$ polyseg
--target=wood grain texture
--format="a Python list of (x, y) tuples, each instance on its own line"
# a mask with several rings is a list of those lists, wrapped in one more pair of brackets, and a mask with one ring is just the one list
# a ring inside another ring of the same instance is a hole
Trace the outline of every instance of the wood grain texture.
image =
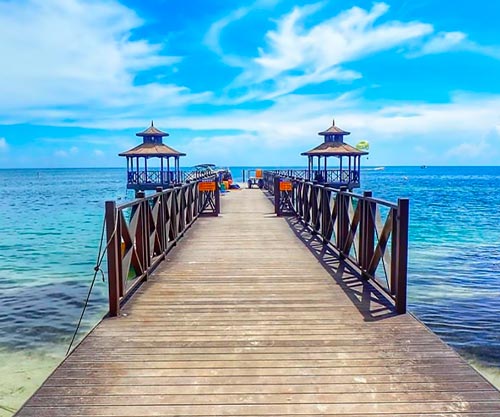
[(148, 281), (123, 308), (121, 316), (104, 320), (63, 363), (19, 412), (17, 416), (253, 416), (290, 415), (371, 417), (378, 416), (431, 417), (436, 416), (475, 417), (500, 416), (500, 393), (480, 376), (454, 352), (411, 315), (395, 315), (393, 306), (367, 282), (361, 281), (344, 265), (324, 249), (320, 242), (295, 220), (275, 217), (272, 205), (260, 190), (233, 191), (222, 198), (222, 214), (217, 218), (200, 218)]

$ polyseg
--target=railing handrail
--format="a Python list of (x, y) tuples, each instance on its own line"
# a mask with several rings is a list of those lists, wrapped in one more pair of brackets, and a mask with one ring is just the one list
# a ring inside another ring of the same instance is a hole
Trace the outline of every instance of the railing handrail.
[[(115, 316), (119, 314), (121, 302), (136, 288), (140, 285), (165, 257), (171, 249), (200, 215), (204, 214), (217, 216), (220, 211), (220, 194), (217, 179), (213, 176), (180, 185), (117, 206), (115, 201), (107, 201), (105, 205), (106, 211), (105, 215), (107, 240), (108, 282), (109, 296), (109, 316)], [(201, 189), (202, 183), (209, 184)]]
[[(396, 203), (373, 197), (370, 191), (359, 194), (340, 188), (335, 188), (327, 184), (321, 184), (280, 174), (276, 171), (264, 171), (264, 188), (274, 194), (275, 211), (278, 215), (287, 214), (294, 214), (327, 244), (332, 245), (340, 257), (348, 260), (357, 267), (365, 278), (373, 280), (394, 302), (398, 313), (406, 313), (408, 238), (409, 200), (400, 198)], [(382, 206), (388, 213), (384, 223), (380, 215)], [(381, 264), (384, 276), (379, 278), (377, 271)], [(286, 187), (280, 188), (281, 181), (292, 182)], [(382, 283), (384, 277), (386, 282)]]

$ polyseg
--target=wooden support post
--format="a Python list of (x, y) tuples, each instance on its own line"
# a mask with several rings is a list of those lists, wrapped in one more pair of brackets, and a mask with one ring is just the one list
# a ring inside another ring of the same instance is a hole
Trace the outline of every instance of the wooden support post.
[(330, 207), (330, 199), (331, 191), (325, 187), (320, 190), (322, 194), (321, 199), (321, 232), (323, 243), (329, 243), (332, 233), (332, 213)]
[(280, 177), (276, 175), (273, 179), (274, 200), (275, 214), (276, 212), (277, 216), (281, 216), (281, 210), (280, 205), (281, 201), (280, 182)]
[[(376, 221), (376, 203), (372, 202), (366, 202), (365, 208), (366, 212), (366, 225), (365, 246), (365, 262), (364, 269), (368, 270), (370, 264), (374, 254), (375, 243)], [(365, 197), (371, 197), (373, 193), (369, 192), (370, 194)]]
[(214, 178), (215, 186), (214, 196), (215, 204), (215, 214), (213, 215), (218, 216), (220, 213), (220, 189), (218, 181), (215, 179)]
[(311, 185), (311, 198), (309, 202), (311, 206), (311, 217), (312, 233), (317, 235), (318, 231), (318, 227), (319, 221), (318, 217), (319, 212), (317, 194), (318, 196), (318, 187), (316, 187), (317, 181), (314, 181), (313, 185)]
[(406, 313), (407, 303), (407, 270), (408, 248), (409, 211), (409, 199), (403, 198), (398, 200), (398, 211), (397, 244), (397, 272), (396, 305), (396, 309), (397, 313), (402, 314)]
[(165, 253), (168, 247), (168, 237), (169, 231), (167, 228), (167, 214), (166, 193), (162, 193), (160, 197), (159, 196), (160, 202), (159, 213), (160, 213), (158, 222), (159, 221), (161, 225), (160, 231), (161, 247), (162, 252)]
[(361, 204), (360, 211), (360, 215), (359, 246), (359, 265), (364, 273), (367, 269), (371, 258), (373, 254), (374, 246), (374, 222), (370, 210), (370, 204), (366, 199), (372, 197), (372, 191), (365, 191), (363, 194), (363, 198), (357, 204)]
[(116, 203), (113, 201), (105, 201), (105, 213), (106, 233), (108, 245), (107, 250), (108, 276), (109, 308), (109, 316), (114, 317), (120, 313), (119, 291), (120, 281), (118, 261), (119, 263), (119, 254), (121, 249), (119, 246), (119, 237), (116, 232), (117, 217), (116, 214)]
[(398, 210), (393, 208), (392, 211), (392, 225), (391, 236), (392, 234), (391, 243), (391, 266), (390, 273), (391, 271), (390, 278), (390, 291), (391, 295), (395, 296), (396, 292), (397, 284), (397, 250), (398, 244), (397, 246), (398, 232)]
[(171, 190), (170, 199), (170, 211), (169, 209), (170, 217), (170, 240), (171, 242), (176, 240), (178, 236), (177, 217), (178, 210), (177, 209), (177, 192), (176, 188)]
[[(150, 213), (150, 208), (148, 200), (144, 199), (142, 203), (143, 227), (144, 251), (144, 263), (146, 271), (148, 271), (151, 264), (151, 254), (154, 249), (150, 247), (150, 235), (151, 231), (150, 222), (150, 218), (149, 211)], [(146, 280), (148, 276), (146, 272)]]
[(141, 201), (137, 206), (136, 210), (139, 210), (139, 217), (135, 234), (135, 241), (137, 253), (140, 259), (140, 263), (142, 267), (140, 274), (143, 274), (147, 269), (148, 265), (146, 264), (145, 247), (145, 231), (144, 214), (145, 216), (144, 209), (144, 203)]
[(344, 249), (346, 244), (347, 238), (349, 231), (348, 206), (348, 196), (344, 195), (347, 189), (346, 187), (341, 187), (340, 191), (337, 195), (337, 247), (341, 255), (346, 257), (349, 255), (344, 253)]

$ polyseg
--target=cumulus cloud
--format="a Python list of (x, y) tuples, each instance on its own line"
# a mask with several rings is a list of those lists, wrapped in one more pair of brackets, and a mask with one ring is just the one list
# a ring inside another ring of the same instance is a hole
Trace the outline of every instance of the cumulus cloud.
[(200, 130), (213, 132), (213, 135), (197, 133), (195, 141), (188, 141), (182, 150), (192, 157), (194, 151), (200, 158), (222, 154), (228, 150), (237, 150), (232, 156), (256, 154), (269, 159), (281, 159), (284, 151), (296, 156), (309, 147), (317, 145), (322, 139), (316, 134), (329, 126), (333, 116), (339, 126), (353, 133), (347, 139), (353, 143), (361, 139), (370, 140), (375, 150), (383, 148), (380, 144), (395, 147), (407, 142), (412, 144), (409, 153), (424, 152), (428, 149), (442, 149), (446, 151), (468, 141), (480, 141), (496, 129), (500, 115), (500, 96), (457, 93), (452, 95), (449, 102), (427, 104), (395, 101), (391, 103), (368, 101), (357, 95), (347, 94), (334, 98), (328, 95), (320, 96), (289, 95), (277, 98), (267, 109), (229, 110), (218, 116), (179, 116), (158, 121), (161, 125), (179, 129), (189, 128), (196, 131), (195, 126), (200, 126)]
[(0, 68), (0, 111), (8, 122), (74, 119), (85, 107), (94, 111), (106, 109), (126, 109), (140, 104), (162, 107), (174, 101), (179, 105), (202, 99), (199, 95), (191, 95), (186, 87), (169, 84), (138, 84), (135, 77), (143, 71), (155, 68), (168, 73), (169, 66), (180, 61), (180, 57), (163, 54), (164, 45), (156, 44), (132, 36), (133, 31), (144, 23), (134, 11), (113, 0), (21, 0), (14, 2), (0, 2), (0, 55), (7, 58)]

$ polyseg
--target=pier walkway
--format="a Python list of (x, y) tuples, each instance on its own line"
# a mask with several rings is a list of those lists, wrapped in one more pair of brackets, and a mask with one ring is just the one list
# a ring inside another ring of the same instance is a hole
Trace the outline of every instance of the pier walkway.
[(467, 416), (482, 417), (500, 416), (500, 394), (455, 353), (412, 316), (395, 314), (391, 306), (369, 283), (360, 281), (336, 261), (296, 220), (276, 217), (271, 203), (262, 191), (244, 190), (232, 192), (222, 198), (222, 215), (214, 218), (200, 218), (151, 277), (122, 309), (120, 317), (105, 319), (64, 362), (19, 412), (17, 416), (206, 416), (313, 415), (320, 416)]

